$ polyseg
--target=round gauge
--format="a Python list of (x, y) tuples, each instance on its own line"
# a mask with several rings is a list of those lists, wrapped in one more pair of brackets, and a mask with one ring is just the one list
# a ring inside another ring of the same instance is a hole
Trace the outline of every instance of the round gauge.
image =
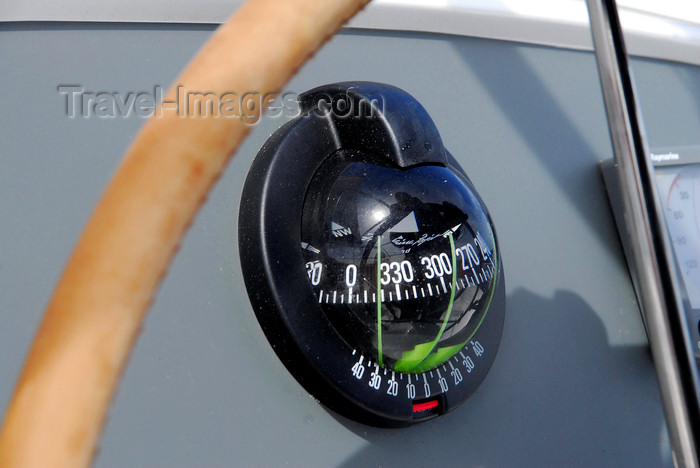
[(442, 366), (470, 340), (489, 308), (496, 282), (495, 240), (485, 210), (468, 186), (459, 176), (442, 166), (421, 166), (400, 170), (370, 162), (362, 155), (342, 152), (323, 164), (312, 181), (307, 194), (302, 215), (302, 232), (303, 252), (309, 280), (319, 304), (335, 329), (353, 348), (372, 358), (381, 366), (398, 372), (421, 373)]
[(666, 217), (679, 267), (687, 283), (689, 282), (696, 288), (700, 288), (700, 227), (698, 223), (700, 219), (700, 167), (691, 166), (681, 169), (671, 183), (665, 201)]
[(281, 128), (266, 142), (253, 163), (244, 188), (239, 217), (239, 248), (246, 285), (253, 308), (273, 349), (301, 385), (327, 407), (358, 422), (385, 427), (405, 426), (444, 414), (464, 402), (484, 380), (496, 356), (501, 337), (505, 308), (503, 272), (495, 232), (489, 213), (468, 177), (443, 145), (433, 121), (414, 98), (395, 87), (374, 83), (356, 82), (322, 86), (301, 96), (302, 115)]

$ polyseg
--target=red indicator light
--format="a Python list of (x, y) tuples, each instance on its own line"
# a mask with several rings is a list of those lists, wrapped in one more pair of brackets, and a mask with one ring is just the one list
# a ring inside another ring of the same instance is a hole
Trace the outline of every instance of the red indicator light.
[(426, 402), (415, 404), (413, 406), (413, 412), (418, 412), (428, 410), (434, 408), (438, 406), (438, 400), (432, 400)]

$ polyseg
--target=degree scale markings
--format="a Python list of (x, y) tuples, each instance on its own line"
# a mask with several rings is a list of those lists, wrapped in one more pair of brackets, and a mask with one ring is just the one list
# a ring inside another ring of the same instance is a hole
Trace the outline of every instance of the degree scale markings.
[[(419, 380), (422, 376), (423, 382), (424, 398), (434, 396), (432, 383), (437, 382), (440, 388), (440, 393), (444, 394), (449, 391), (450, 385), (441, 373), (440, 368), (419, 374), (406, 373), (408, 381), (408, 385), (406, 388), (406, 396), (411, 400), (415, 398), (410, 396), (408, 388), (413, 385), (413, 377)], [(469, 357), (465, 356), (464, 351), (468, 352), (469, 345), (473, 346), (471, 347), (476, 359), (483, 356), (484, 350), (481, 344), (477, 341), (469, 341), (458, 355), (454, 356), (454, 360), (457, 365), (461, 364), (465, 371), (469, 374), (474, 370), (475, 365), (473, 360)], [(377, 391), (381, 390), (381, 380), (377, 378), (380, 374), (380, 365), (369, 360), (363, 365), (364, 357), (362, 354), (355, 365), (369, 368), (374, 367), (374, 371), (369, 378), (370, 387)], [(398, 387), (395, 386), (396, 380), (396, 372), (392, 370), (390, 379), (386, 381), (389, 386), (387, 390), (387, 394), (394, 396), (398, 396)], [(442, 371), (448, 373), (447, 364), (452, 370), (452, 376), (457, 369), (451, 358), (447, 363), (442, 365)], [(455, 378), (455, 386), (459, 384), (463, 378), (461, 373), (459, 373), (459, 379)], [(382, 368), (384, 377), (388, 375), (388, 368)], [(404, 373), (398, 373), (400, 381), (404, 381)], [(360, 379), (366, 374), (362, 370), (357, 378)], [(352, 355), (356, 356), (357, 350), (353, 350)], [(388, 389), (393, 389), (391, 394)], [(461, 363), (459, 357), (463, 359)]]
[[(397, 300), (407, 300), (425, 298), (429, 296), (433, 297), (447, 293), (452, 287), (451, 283), (446, 282), (442, 276), (439, 283), (426, 282), (423, 286), (407, 285), (405, 289), (401, 289), (401, 284), (394, 284), (393, 291), (387, 291), (383, 287), (380, 291), (382, 302)], [(364, 289), (360, 292), (356, 292), (354, 288), (349, 288), (341, 293), (339, 290), (329, 291), (322, 289), (318, 291), (318, 304), (367, 304), (376, 302), (376, 293), (372, 292), (371, 297), (368, 290)], [(473, 271), (469, 277), (469, 272), (458, 279), (454, 286), (457, 291), (478, 286), (494, 279), (494, 265), (488, 265), (479, 272)], [(428, 290), (426, 294), (425, 286)]]
[[(389, 282), (385, 277), (383, 285), (382, 258), (382, 235), (376, 237), (376, 289), (377, 293), (362, 287), (356, 288), (348, 282), (347, 287), (332, 291), (319, 289), (319, 303), (326, 303), (356, 305), (375, 303), (377, 318), (377, 360), (373, 362), (362, 355), (356, 364), (368, 370), (374, 367), (374, 372), (362, 372), (354, 377), (367, 383), (376, 391), (386, 392), (389, 396), (398, 396), (397, 391), (411, 399), (429, 398), (447, 392), (451, 386), (443, 374), (448, 374), (455, 379), (454, 386), (463, 380), (460, 368), (468, 374), (473, 372), (477, 355), (471, 358), (470, 343), (465, 343), (461, 352), (442, 364), (442, 369), (436, 368), (422, 373), (398, 372), (384, 366), (382, 322), (382, 302), (408, 300), (439, 296), (443, 294), (450, 294), (450, 308), (454, 301), (455, 294), (480, 285), (494, 279), (494, 270), (493, 259), (489, 257), (484, 258), (480, 266), (472, 265), (458, 274), (455, 253), (459, 249), (455, 249), (453, 236), (449, 233), (452, 269), (445, 268), (445, 274), (435, 275), (433, 281), (426, 281), (421, 284), (409, 284), (411, 281)], [(416, 395), (410, 387), (414, 383), (414, 378), (423, 380), (424, 395)], [(409, 385), (399, 390), (395, 384), (397, 380), (403, 380), (406, 373)], [(413, 273), (418, 276), (420, 269), (416, 268)], [(445, 275), (449, 275), (451, 281), (445, 281)], [(353, 349), (353, 356), (358, 352)], [(395, 379), (397, 372), (400, 379)]]
[[(352, 369), (353, 374), (358, 380), (366, 382), (373, 389), (394, 397), (399, 396), (399, 392), (405, 393), (405, 397), (411, 400), (433, 397), (447, 393), (449, 389), (458, 385), (476, 369), (478, 360), (484, 356), (485, 350), (479, 341), (468, 341), (456, 355), (440, 367), (421, 373), (414, 373), (396, 372), (366, 358), (361, 354)], [(423, 380), (423, 395), (412, 396), (409, 388), (416, 384), (419, 380)], [(407, 385), (402, 388), (394, 386), (397, 381), (397, 374), (399, 381), (404, 381), (404, 376), (407, 376)], [(455, 381), (451, 385), (442, 373), (443, 372), (454, 377)], [(391, 378), (385, 381), (379, 378), (380, 375), (387, 376), (391, 370)], [(353, 348), (351, 356), (356, 356), (358, 352)], [(374, 372), (365, 372), (364, 369), (370, 369), (374, 368)], [(459, 372), (459, 378), (455, 377), (455, 371)], [(465, 370), (466, 375), (462, 374), (459, 369)], [(389, 393), (388, 389), (395, 389), (393, 393)], [(359, 366), (363, 370), (356, 370)], [(382, 385), (383, 381), (388, 385)]]
[[(412, 272), (407, 274), (411, 279), (402, 281), (390, 280), (386, 272), (377, 271), (378, 275), (382, 276), (382, 280), (377, 282), (377, 286), (381, 293), (381, 301), (386, 302), (387, 298), (391, 301), (409, 300), (437, 296), (448, 293), (448, 289), (452, 288), (451, 284), (446, 282), (443, 274), (436, 275), (438, 282), (426, 282), (421, 285), (407, 284), (413, 281), (414, 275), (420, 277), (421, 269), (411, 265)], [(461, 268), (463, 272), (454, 287), (459, 291), (471, 287), (475, 287), (490, 281), (495, 280), (493, 258), (490, 249), (480, 247), (486, 243), (479, 238), (480, 234), (478, 233), (473, 243), (481, 250), (482, 259), (473, 258), (480, 263), (472, 264), (471, 256), (468, 264), (463, 260)], [(322, 288), (318, 293), (318, 303), (335, 304), (368, 304), (376, 300), (374, 293), (371, 301), (367, 290), (363, 288), (355, 288), (348, 282), (348, 288), (327, 292)], [(463, 252), (470, 251), (475, 252), (470, 242), (454, 250), (459, 254), (457, 258), (467, 258)], [(312, 253), (320, 253), (320, 250), (307, 244), (301, 247)], [(392, 291), (388, 291), (379, 285), (384, 283), (394, 284)], [(381, 265), (381, 253), (380, 251), (378, 266), (380, 270), (382, 266), (386, 268), (388, 264)], [(429, 278), (428, 273), (423, 271), (425, 279)], [(312, 270), (308, 271), (310, 278), (314, 274)], [(445, 274), (449, 274), (449, 270), (445, 270)], [(318, 265), (318, 259), (313, 263)], [(417, 292), (420, 288), (420, 296)], [(319, 271), (322, 271), (319, 264)]]

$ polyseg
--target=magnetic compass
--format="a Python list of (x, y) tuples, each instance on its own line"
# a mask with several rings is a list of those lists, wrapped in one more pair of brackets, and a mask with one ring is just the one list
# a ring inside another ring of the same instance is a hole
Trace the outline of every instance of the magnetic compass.
[(377, 426), (404, 426), (443, 414), (466, 400), (483, 381), (494, 360), (501, 338), (505, 306), (503, 274), (495, 232), (488, 211), (465, 173), (444, 147), (432, 120), (416, 100), (396, 87), (355, 81), (319, 87), (301, 96), (301, 115), (278, 130), (261, 149), (246, 180), (240, 211), (239, 240), (243, 271), (250, 300), (270, 344), (296, 379), (324, 405), (354, 420)]

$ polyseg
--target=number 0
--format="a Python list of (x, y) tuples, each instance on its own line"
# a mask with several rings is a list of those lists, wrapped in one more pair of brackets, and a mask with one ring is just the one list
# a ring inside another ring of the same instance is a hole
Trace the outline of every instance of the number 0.
[(353, 264), (351, 264), (347, 266), (345, 274), (345, 278), (347, 287), (353, 287), (356, 283), (357, 271), (357, 267)]

